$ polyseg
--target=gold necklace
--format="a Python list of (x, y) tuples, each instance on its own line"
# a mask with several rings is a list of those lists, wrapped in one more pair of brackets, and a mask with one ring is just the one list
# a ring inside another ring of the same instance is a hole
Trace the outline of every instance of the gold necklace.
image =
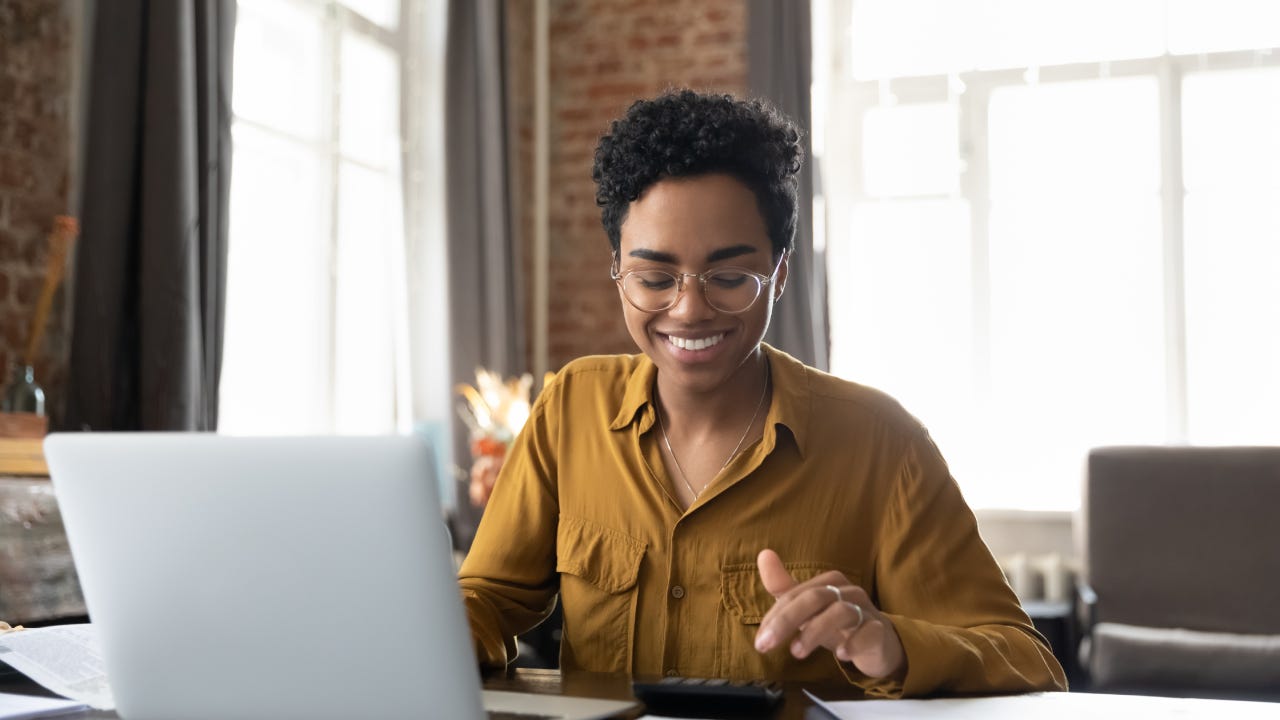
[[(764, 382), (759, 400), (751, 418), (736, 446), (723, 463), (717, 475), (724, 470), (737, 455), (755, 423), (766, 396), (769, 385), (769, 367), (766, 360)], [(695, 501), (710, 483), (703, 486), (702, 490), (695, 490), (689, 481), (672, 448), (662, 417), (662, 411), (655, 407), (662, 436), (665, 445), (682, 480), (691, 493)]]

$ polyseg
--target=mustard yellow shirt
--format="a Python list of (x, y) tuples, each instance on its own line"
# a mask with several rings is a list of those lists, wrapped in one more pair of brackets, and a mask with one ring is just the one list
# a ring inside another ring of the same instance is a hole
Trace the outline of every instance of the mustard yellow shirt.
[[(659, 450), (652, 393), (657, 369), (645, 355), (584, 357), (567, 365), (539, 395), (527, 424), (508, 454), (459, 579), (481, 664), (501, 667), (515, 657), (514, 637), (546, 617), (559, 591), (564, 617), (561, 663), (565, 669), (715, 677), (854, 682), (872, 696), (1066, 689), (1062, 670), (1018, 603), (977, 531), (975, 520), (927, 431), (891, 398), (873, 389), (826, 375), (766, 345), (774, 390), (762, 439), (741, 453), (685, 512), (676, 504)], [(822, 649), (799, 661), (784, 646), (762, 655), (752, 645), (760, 620), (774, 602), (757, 575), (755, 557), (762, 548), (774, 548), (799, 581), (834, 568), (863, 588), (894, 624), (908, 659), (903, 682), (870, 680)]]

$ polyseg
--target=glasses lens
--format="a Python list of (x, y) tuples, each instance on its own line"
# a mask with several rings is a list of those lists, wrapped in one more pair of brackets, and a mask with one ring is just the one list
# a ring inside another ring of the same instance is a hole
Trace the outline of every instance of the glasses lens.
[(622, 289), (629, 301), (638, 308), (645, 311), (655, 311), (662, 310), (674, 304), (679, 292), (677, 278), (669, 273), (657, 270), (640, 270), (626, 273), (622, 279)]
[(706, 299), (711, 306), (723, 312), (735, 313), (744, 311), (754, 304), (761, 292), (762, 286), (759, 277), (747, 271), (734, 268), (725, 268), (712, 271), (705, 275), (705, 287)]

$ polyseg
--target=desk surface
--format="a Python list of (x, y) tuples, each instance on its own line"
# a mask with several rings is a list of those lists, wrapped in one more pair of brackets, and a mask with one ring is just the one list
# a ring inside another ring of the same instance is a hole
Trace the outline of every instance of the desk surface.
[[(564, 673), (554, 670), (538, 670), (522, 669), (506, 675), (485, 677), (485, 689), (569, 695), (607, 699), (633, 700), (630, 688), (630, 679), (627, 675), (576, 672)], [(798, 687), (787, 687), (785, 699), (771, 718), (778, 720), (828, 720), (828, 716), (813, 706)], [(0, 675), (0, 692), (50, 696), (51, 694), (24, 676), (17, 674)], [(113, 712), (94, 711), (69, 717), (97, 720), (118, 719), (118, 715)], [(637, 712), (632, 717), (642, 714)]]
[[(1180, 702), (1175, 708), (1166, 698), (1144, 698), (1136, 696), (1092, 696), (1096, 702), (1088, 703), (1089, 709), (1105, 716), (1135, 716), (1193, 718), (1241, 718), (1280, 717), (1280, 703), (1240, 703), (1229, 701), (1194, 700)], [(486, 678), (484, 684), (487, 689), (570, 695), (608, 699), (632, 699), (629, 676), (615, 674), (563, 673), (553, 670), (519, 670), (511, 674)], [(787, 685), (784, 701), (770, 718), (774, 720), (830, 720), (830, 716), (812, 704), (799, 686)], [(24, 676), (16, 674), (0, 674), (0, 692), (42, 695), (51, 695)], [(1043, 717), (1066, 717), (1062, 711), (1075, 707), (1071, 714), (1083, 708), (1083, 704), (1055, 702), (1054, 696), (1066, 700), (1067, 696), (1055, 693), (1041, 698), (1027, 697), (1028, 701), (1045, 702), (1044, 713), (1035, 713)], [(857, 693), (846, 688), (822, 688), (815, 692), (825, 700), (853, 699)], [(115, 712), (95, 711), (69, 717), (97, 720), (118, 719)], [(958, 717), (951, 712), (939, 712), (940, 717)], [(942, 711), (946, 703), (940, 703), (938, 709)]]

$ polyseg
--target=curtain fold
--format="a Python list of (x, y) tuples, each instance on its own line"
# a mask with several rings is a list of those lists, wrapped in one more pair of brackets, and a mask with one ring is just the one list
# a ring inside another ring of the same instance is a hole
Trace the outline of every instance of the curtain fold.
[(790, 262), (789, 277), (784, 297), (775, 310), (774, 318), (765, 340), (806, 363), (823, 370), (829, 368), (825, 258), (815, 252), (813, 233), (814, 170), (811, 137), (811, 54), (810, 0), (748, 0), (748, 85), (752, 95), (766, 99), (802, 127), (805, 162), (799, 177), (799, 212), (795, 240), (796, 250)]
[(231, 70), (236, 4), (198, 0), (115, 0), (97, 5), (93, 26), (86, 156), (82, 195), (82, 238), (76, 255), (72, 340), (66, 428), (101, 430), (214, 430), (217, 422), (217, 394), (221, 360), (227, 243), (227, 207), (231, 159), (230, 134)]
[[(522, 264), (513, 239), (513, 205), (507, 122), (504, 3), (499, 0), (450, 0), (448, 12), (445, 127), (450, 350), (452, 382), (474, 383), (477, 365), (508, 377), (526, 370), (525, 330), (517, 304), (523, 290)], [(467, 431), (457, 422), (454, 446), (458, 465), (469, 466)], [(478, 517), (466, 502), (459, 502), (459, 525), (469, 525)], [(454, 538), (465, 548), (470, 537)], [(465, 488), (460, 488), (459, 497), (466, 497)], [(467, 528), (454, 528), (466, 535)]]

